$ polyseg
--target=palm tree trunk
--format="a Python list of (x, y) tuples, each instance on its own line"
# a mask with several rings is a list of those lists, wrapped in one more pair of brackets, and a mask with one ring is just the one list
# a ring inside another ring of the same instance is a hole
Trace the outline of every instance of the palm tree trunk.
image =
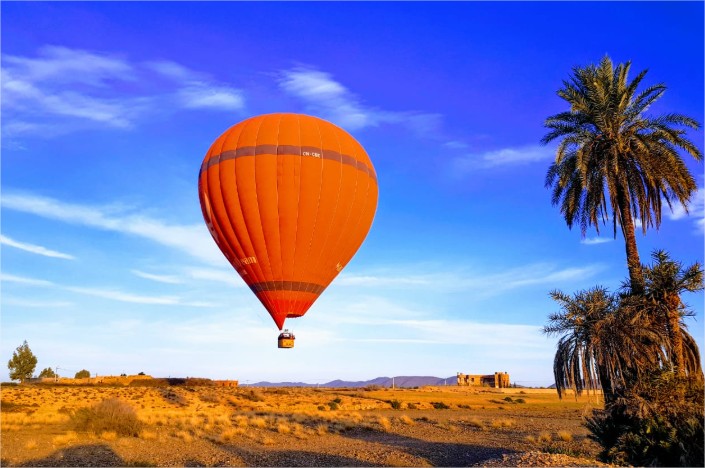
[(669, 294), (664, 301), (667, 308), (668, 318), (668, 324), (670, 339), (672, 350), (672, 359), (677, 375), (685, 377), (685, 369), (683, 351), (683, 339), (680, 328), (680, 315), (679, 313), (680, 299), (678, 295)]
[(638, 295), (643, 294), (645, 285), (642, 268), (636, 242), (635, 227), (631, 211), (631, 205), (629, 195), (622, 186), (617, 188), (618, 204), (620, 213), (620, 223), (625, 242), (627, 262), (630, 280), (630, 284), (632, 293)]

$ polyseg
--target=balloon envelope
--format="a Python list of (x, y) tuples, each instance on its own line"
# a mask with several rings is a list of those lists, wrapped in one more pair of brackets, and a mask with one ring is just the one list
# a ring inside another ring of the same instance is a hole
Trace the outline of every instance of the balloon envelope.
[(296, 114), (267, 114), (247, 119), (226, 130), (211, 146), (203, 161), (199, 176), (199, 194), (203, 216), (211, 234), (224, 255), (265, 307), (281, 330), (286, 318), (302, 316), (355, 254), (369, 231), (376, 210), (378, 194), (376, 173), (366, 152), (354, 138), (339, 127), (319, 118)]

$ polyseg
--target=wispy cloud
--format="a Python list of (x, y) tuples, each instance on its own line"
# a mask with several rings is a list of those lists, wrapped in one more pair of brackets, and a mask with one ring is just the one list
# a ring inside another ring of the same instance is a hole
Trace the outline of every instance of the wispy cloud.
[(328, 73), (313, 68), (300, 67), (282, 71), (279, 76), (279, 85), (283, 91), (301, 100), (307, 105), (311, 112), (322, 116), (334, 122), (348, 130), (354, 130), (377, 126), (383, 123), (403, 125), (418, 134), (424, 136), (430, 136), (439, 131), (442, 118), (439, 114), (408, 111), (387, 111), (365, 105), (359, 97)]
[(123, 302), (131, 303), (148, 304), (175, 305), (180, 303), (179, 298), (174, 296), (147, 296), (128, 293), (122, 291), (109, 289), (93, 288), (66, 286), (62, 288), (68, 291), (85, 295), (93, 296)]
[(487, 169), (504, 166), (512, 166), (528, 164), (536, 162), (546, 162), (551, 160), (554, 156), (555, 150), (548, 147), (536, 145), (518, 147), (509, 147), (477, 153), (471, 153), (452, 159), (452, 167), (455, 173), (462, 176), (473, 170), (480, 169)]
[(3, 296), (2, 303), (7, 306), (14, 306), (28, 308), (48, 309), (49, 308), (61, 308), (73, 306), (74, 303), (67, 301), (54, 301), (32, 300), (9, 297), (10, 298)]
[(582, 244), (589, 245), (594, 245), (612, 242), (615, 239), (603, 237), (587, 237), (589, 238), (585, 238), (580, 241)]
[(4, 273), (0, 273), (0, 281), (14, 283), (37, 286), (52, 286), (55, 284), (50, 281), (20, 276)]
[(154, 305), (174, 305), (196, 307), (216, 307), (221, 304), (205, 301), (189, 301), (177, 296), (166, 296), (162, 295), (154, 296), (143, 295), (122, 291), (118, 289), (62, 285), (49, 281), (41, 279), (23, 277), (5, 273), (0, 273), (0, 281), (42, 287), (47, 287), (89, 296), (97, 297), (121, 302)]
[(19, 249), (28, 252), (47, 257), (66, 259), (75, 259), (75, 257), (71, 255), (46, 248), (42, 246), (20, 242), (3, 235), (0, 235), (0, 244)]
[(2, 58), (2, 78), (3, 110), (9, 118), (4, 119), (3, 131), (6, 136), (14, 136), (40, 133), (44, 136), (67, 132), (90, 124), (124, 129), (132, 127), (142, 118), (155, 112), (182, 109), (239, 110), (244, 107), (243, 91), (214, 80), (206, 74), (196, 72), (171, 61), (133, 62), (123, 56), (59, 46), (43, 46), (33, 57), (4, 54)]
[(126, 213), (124, 208), (90, 206), (63, 202), (56, 199), (28, 194), (19, 194), (5, 192), (0, 202), (4, 208), (32, 214), (54, 220), (137, 236), (174, 248), (214, 265), (223, 265), (225, 261), (210, 237), (207, 230), (202, 224), (184, 225), (171, 224), (140, 214)]
[(235, 270), (229, 267), (225, 269), (191, 268), (186, 269), (186, 273), (190, 278), (210, 282), (224, 283), (233, 286), (245, 287), (245, 283), (239, 277)]
[(184, 281), (180, 278), (173, 275), (162, 275), (154, 274), (143, 272), (139, 270), (132, 270), (132, 273), (139, 277), (162, 283), (173, 284), (182, 284)]
[(336, 281), (336, 285), (375, 288), (388, 288), (408, 289), (429, 288), (435, 291), (475, 291), (484, 297), (523, 287), (538, 285), (553, 285), (568, 282), (583, 281), (593, 277), (605, 269), (604, 265), (594, 264), (577, 267), (561, 267), (546, 263), (535, 263), (511, 268), (501, 271), (439, 271), (419, 275), (411, 272), (420, 270), (429, 270), (427, 266), (423, 268), (416, 266), (399, 267), (378, 272), (374, 274), (342, 274)]

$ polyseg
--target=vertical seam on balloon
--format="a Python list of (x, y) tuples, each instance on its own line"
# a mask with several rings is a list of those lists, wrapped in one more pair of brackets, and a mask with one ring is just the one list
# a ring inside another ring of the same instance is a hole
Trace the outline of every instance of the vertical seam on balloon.
[[(258, 156), (255, 150), (254, 159), (254, 173), (255, 195), (255, 200), (257, 204), (257, 212), (259, 215), (259, 224), (262, 228), (262, 236), (264, 243), (265, 252), (267, 259), (267, 265), (269, 269), (269, 277), (273, 277), (273, 272), (269, 255), (269, 251), (267, 243), (267, 236), (264, 235), (264, 229), (262, 221), (262, 214), (258, 197), (257, 171), (256, 169)], [(257, 145), (258, 137), (263, 123), (266, 117), (260, 118), (259, 124), (255, 136), (255, 148)], [(272, 307), (272, 312), (274, 312), (274, 304), (270, 302), (270, 304)]]
[[(300, 153), (296, 159), (299, 165), (299, 174), (298, 181), (299, 189), (297, 192), (297, 200), (296, 219), (294, 233), (294, 246), (292, 260), (291, 270), (295, 275), (296, 269), (296, 255), (299, 226), (299, 215), (301, 208), (300, 204), (301, 184), (301, 169), (302, 157)], [(296, 291), (293, 297), (292, 310), (297, 310), (301, 297), (301, 291)], [(296, 115), (297, 128), (299, 135), (299, 148), (301, 145), (301, 124), (299, 115)], [(294, 182), (296, 185), (296, 170), (293, 171)]]
[[(280, 158), (277, 150), (274, 156), (276, 163), (276, 192), (277, 200), (276, 204), (277, 224), (279, 243), (281, 274), (280, 280), (283, 284), (285, 272), (283, 261), (283, 253), (284, 249), (282, 235), (282, 230), (281, 221), (282, 217), (280, 211), (279, 174)], [(277, 128), (277, 134), (275, 140), (275, 147), (278, 148), (279, 138), (283, 118), (281, 114), (278, 114), (279, 120)], [(284, 170), (283, 157), (282, 158), (282, 178), (284, 174)], [(288, 309), (290, 300), (286, 299), (285, 301), (286, 307)], [(288, 315), (288, 310), (284, 311)]]
[[(244, 227), (251, 245), (252, 249), (256, 252), (256, 250), (250, 230), (244, 216), (244, 211), (243, 214)], [(268, 303), (271, 308), (273, 305), (266, 295), (259, 295), (261, 296), (256, 296), (263, 304), (268, 311), (267, 305)], [(259, 278), (260, 282), (264, 281), (266, 278), (264, 271), (260, 262), (259, 261), (255, 264), (257, 265), (256, 269), (260, 272)], [(250, 122), (245, 123), (243, 129), (239, 135), (235, 147), (238, 148), (240, 147), (240, 140), (243, 134), (246, 127)], [(256, 155), (253, 156), (255, 167), (256, 172)], [(256, 198), (256, 177), (255, 179), (255, 200)], [(238, 190), (238, 199), (239, 197), (239, 188)], [(237, 179), (237, 173), (236, 176)]]
[[(309, 241), (309, 245), (306, 256), (307, 260), (310, 257), (314, 239), (319, 225), (318, 221), (320, 212), (320, 208), (322, 193), (322, 189), (324, 181), (324, 161), (321, 157), (320, 162), (320, 181), (318, 195), (318, 201), (316, 211), (316, 216), (314, 222), (314, 228), (311, 234), (311, 237)], [(323, 149), (323, 143), (322, 132), (318, 120), (312, 120), (315, 124), (319, 137), (319, 145), (322, 151)], [(304, 293), (313, 293), (313, 290), (310, 291), (308, 286), (304, 288)], [(316, 272), (317, 263), (314, 263), (312, 272)], [(312, 265), (308, 262), (309, 267)]]

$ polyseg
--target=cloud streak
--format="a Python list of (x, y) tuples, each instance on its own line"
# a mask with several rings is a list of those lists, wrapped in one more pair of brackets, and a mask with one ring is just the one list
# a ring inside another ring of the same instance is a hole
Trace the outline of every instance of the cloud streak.
[(186, 301), (177, 296), (149, 296), (136, 294), (113, 289), (86, 287), (81, 287), (66, 285), (62, 285), (49, 281), (41, 279), (23, 277), (10, 274), (2, 273), (0, 276), (0, 281), (21, 284), (29, 286), (48, 287), (83, 295), (96, 297), (121, 302), (137, 304), (154, 305), (173, 305), (195, 307), (216, 307), (220, 304), (204, 301)]
[(580, 241), (581, 244), (590, 245), (594, 245), (612, 242), (614, 239), (607, 238), (603, 237), (591, 237), (589, 238), (585, 238)]
[(225, 261), (209, 235), (207, 229), (201, 224), (185, 225), (171, 224), (139, 214), (124, 213), (113, 207), (96, 207), (63, 202), (52, 198), (25, 194), (4, 193), (0, 203), (4, 208), (31, 214), (58, 221), (137, 236), (165, 246), (177, 249), (210, 264), (223, 265)]
[(336, 285), (367, 288), (428, 289), (447, 292), (456, 291), (472, 291), (482, 296), (489, 296), (507, 291), (524, 287), (540, 285), (553, 285), (570, 282), (582, 281), (593, 277), (605, 269), (602, 264), (593, 264), (577, 267), (565, 267), (561, 268), (555, 265), (546, 263), (536, 263), (509, 268), (503, 271), (489, 272), (460, 271), (450, 272), (435, 272), (421, 275), (407, 273), (411, 271), (417, 271), (422, 268), (411, 266), (402, 268), (390, 269), (373, 274), (342, 274), (336, 281)]
[(71, 255), (46, 248), (42, 246), (20, 242), (3, 235), (0, 235), (0, 244), (19, 249), (28, 252), (39, 255), (53, 258), (57, 258), (73, 260), (75, 257)]
[(351, 131), (386, 124), (403, 125), (417, 134), (423, 136), (432, 136), (440, 130), (442, 115), (409, 111), (387, 111), (365, 105), (360, 98), (341, 83), (334, 79), (331, 74), (308, 67), (299, 67), (288, 70), (284, 70), (279, 73), (279, 86), (286, 93), (299, 99), (306, 105), (310, 112), (320, 115)]
[(162, 275), (152, 274), (144, 272), (137, 270), (132, 270), (132, 273), (139, 277), (162, 283), (173, 284), (181, 284), (185, 281), (175, 276), (171, 275)]
[(49, 45), (39, 49), (34, 57), (3, 54), (2, 82), (3, 110), (8, 118), (4, 119), (3, 131), (6, 136), (15, 136), (40, 134), (44, 136), (69, 132), (90, 125), (128, 130), (156, 109), (169, 112), (180, 109), (198, 109), (228, 111), (242, 110), (245, 104), (244, 93), (240, 90), (214, 80), (205, 74), (196, 72), (171, 61), (132, 62), (125, 57), (73, 48)]
[(490, 169), (499, 167), (523, 165), (538, 162), (543, 162), (550, 161), (554, 156), (555, 150), (549, 147), (533, 145), (518, 147), (510, 147), (487, 151), (479, 153), (471, 153), (457, 157), (452, 160), (452, 167), (455, 173), (462, 176), (473, 170), (482, 169)]

